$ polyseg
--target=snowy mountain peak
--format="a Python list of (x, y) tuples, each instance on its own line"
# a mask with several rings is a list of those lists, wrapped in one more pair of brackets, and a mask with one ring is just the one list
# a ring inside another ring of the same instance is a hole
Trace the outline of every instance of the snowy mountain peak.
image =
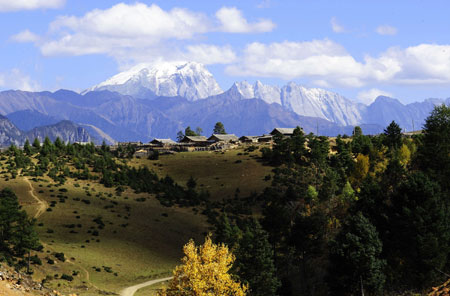
[(273, 103), (277, 103), (281, 105), (280, 94), (280, 90), (277, 86), (273, 86), (264, 84), (258, 80), (253, 85), (247, 82), (248, 81), (237, 82), (233, 85), (242, 95), (244, 98), (249, 99), (254, 98), (261, 99), (269, 104)]
[(202, 64), (194, 62), (160, 62), (149, 64), (139, 64), (126, 71), (122, 72), (99, 84), (83, 92), (105, 90), (115, 91), (125, 95), (130, 95), (138, 97), (159, 96), (179, 96), (184, 97), (191, 101), (199, 99), (203, 99), (210, 96), (219, 94), (223, 92), (211, 73)]
[(322, 118), (343, 125), (350, 125), (357, 124), (361, 119), (364, 107), (360, 104), (345, 98), (336, 93), (331, 92), (320, 88), (308, 88), (294, 82), (290, 82), (281, 88), (274, 86), (264, 84), (257, 80), (253, 85), (245, 81), (234, 83), (232, 88), (238, 91), (246, 99), (255, 98), (260, 99), (270, 104), (275, 103), (282, 105), (283, 107), (300, 115), (316, 117)]

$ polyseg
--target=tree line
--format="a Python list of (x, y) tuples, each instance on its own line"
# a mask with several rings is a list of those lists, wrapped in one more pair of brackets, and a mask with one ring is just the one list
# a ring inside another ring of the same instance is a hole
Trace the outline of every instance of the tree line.
[(435, 108), (426, 120), (422, 134), (406, 137), (402, 136), (400, 127), (393, 121), (381, 135), (365, 136), (358, 126), (350, 139), (338, 136), (332, 152), (329, 138), (304, 134), (301, 128), (296, 128), (292, 137), (275, 136), (273, 148), (262, 148), (263, 160), (275, 166), (271, 179), (273, 183), (261, 194), (222, 203), (217, 209), (209, 209), (209, 219), (215, 226), (215, 240), (229, 246), (237, 256), (232, 271), (249, 288), (248, 295), (396, 295), (409, 292), (421, 293), (444, 281), (450, 272), (450, 182), (450, 108), (443, 105)]

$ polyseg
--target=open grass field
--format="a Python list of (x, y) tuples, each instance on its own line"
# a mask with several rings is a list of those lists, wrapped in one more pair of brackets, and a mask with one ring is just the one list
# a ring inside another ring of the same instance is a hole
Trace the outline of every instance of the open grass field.
[(238, 187), (241, 196), (247, 196), (254, 192), (258, 193), (268, 186), (269, 182), (264, 180), (265, 176), (270, 175), (273, 167), (263, 165), (259, 158), (261, 154), (258, 150), (251, 152), (245, 152), (243, 147), (223, 152), (225, 153), (208, 151), (185, 153), (179, 153), (172, 155), (161, 155), (157, 161), (142, 159), (133, 159), (132, 164), (137, 166), (144, 165), (154, 169), (157, 174), (161, 177), (169, 175), (178, 183), (184, 186), (191, 176), (195, 179), (199, 190), (206, 190), (210, 192), (212, 200), (220, 200), (233, 197)]
[[(145, 193), (137, 194), (129, 188), (118, 197), (113, 188), (106, 188), (97, 182), (68, 179), (64, 185), (57, 187), (51, 179), (45, 177), (35, 181), (19, 174), (16, 179), (7, 179), (6, 175), (0, 177), (0, 188), (10, 187), (16, 194), (23, 208), (32, 216), (36, 214), (39, 206), (38, 201), (44, 202), (48, 209), (42, 212), (37, 219), (37, 228), (44, 250), (36, 254), (42, 259), (42, 266), (33, 265), (34, 277), (38, 282), (47, 277), (46, 286), (57, 289), (64, 293), (74, 293), (85, 296), (118, 293), (124, 288), (155, 278), (170, 276), (172, 269), (181, 261), (183, 245), (193, 238), (199, 243), (203, 242), (204, 236), (209, 231), (206, 219), (196, 208), (163, 207), (154, 196)], [(217, 200), (234, 196), (237, 187), (241, 196), (246, 196), (253, 192), (260, 192), (270, 183), (263, 178), (270, 173), (272, 168), (264, 165), (258, 160), (260, 152), (245, 152), (242, 148), (223, 153), (211, 152), (195, 152), (161, 156), (159, 160), (133, 159), (129, 164), (138, 166), (145, 165), (156, 171), (160, 177), (169, 175), (178, 183), (184, 185), (192, 175), (197, 181), (197, 189), (209, 190), (212, 199)], [(161, 284), (141, 289), (135, 295), (152, 295)], [(60, 278), (62, 274), (74, 276), (72, 282)], [(54, 253), (64, 253), (65, 258), (64, 262), (56, 257)]]

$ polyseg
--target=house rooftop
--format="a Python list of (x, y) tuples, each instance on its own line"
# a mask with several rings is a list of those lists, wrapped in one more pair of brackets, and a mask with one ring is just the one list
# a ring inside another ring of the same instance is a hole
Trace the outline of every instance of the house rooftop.
[(229, 141), (238, 140), (238, 137), (236, 135), (232, 134), (213, 134), (212, 136), (208, 138), (208, 140), (219, 139), (217, 140), (225, 141)]
[(196, 142), (202, 142), (207, 141), (207, 138), (204, 136), (185, 136), (183, 140), (184, 141), (189, 140), (187, 141)]
[(276, 128), (269, 134), (273, 135), (278, 133), (279, 134), (288, 135), (292, 135), (295, 129), (296, 128)]
[(155, 144), (176, 144), (176, 142), (169, 138), (167, 139), (162, 139), (157, 138), (153, 139), (150, 143)]

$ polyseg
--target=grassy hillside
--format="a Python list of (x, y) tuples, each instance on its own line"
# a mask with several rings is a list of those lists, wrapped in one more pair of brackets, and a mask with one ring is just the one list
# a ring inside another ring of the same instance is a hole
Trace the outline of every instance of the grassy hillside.
[(187, 153), (180, 153), (173, 155), (161, 155), (157, 161), (142, 159), (133, 159), (132, 164), (136, 166), (145, 165), (154, 168), (155, 172), (161, 177), (168, 175), (172, 177), (177, 183), (185, 185), (188, 180), (191, 176), (196, 180), (198, 188), (206, 190), (210, 192), (212, 200), (221, 200), (225, 198), (233, 197), (238, 187), (241, 196), (247, 196), (254, 192), (259, 193), (271, 183), (263, 179), (267, 176), (271, 174), (273, 167), (263, 165), (259, 160), (261, 153), (257, 150), (250, 152), (242, 148), (222, 152), (214, 152), (210, 151)]
[[(34, 278), (39, 281), (46, 279), (45, 285), (66, 293), (76, 293), (80, 295), (97, 295), (108, 292), (117, 293), (125, 287), (151, 279), (169, 275), (182, 256), (182, 246), (192, 238), (201, 241), (208, 230), (206, 219), (198, 208), (173, 206), (164, 208), (152, 193), (136, 193), (128, 187), (118, 196), (114, 187), (106, 188), (96, 180), (80, 180), (68, 178), (64, 185), (59, 186), (48, 176), (36, 178), (19, 174), (14, 180), (5, 170), (0, 180), (0, 188), (9, 187), (16, 193), (24, 209), (32, 216), (37, 215), (37, 228), (44, 250), (37, 253), (42, 262), (42, 266), (33, 264)], [(129, 162), (130, 165), (139, 166), (145, 165), (156, 171), (160, 178), (169, 175), (178, 183), (184, 185), (191, 176), (197, 180), (197, 189), (208, 190), (214, 200), (233, 196), (238, 187), (242, 196), (262, 191), (268, 182), (263, 179), (272, 169), (264, 166), (258, 161), (258, 152), (249, 153), (242, 150), (233, 150), (224, 153), (196, 152), (161, 156), (159, 160), (134, 159)], [(62, 274), (73, 276), (73, 282), (61, 279)], [(145, 288), (139, 295), (154, 291), (155, 287)], [(38, 214), (38, 207), (47, 206), (49, 208)], [(64, 253), (65, 261), (61, 260), (56, 253)], [(2, 161), (2, 167), (7, 167), (6, 161)]]

